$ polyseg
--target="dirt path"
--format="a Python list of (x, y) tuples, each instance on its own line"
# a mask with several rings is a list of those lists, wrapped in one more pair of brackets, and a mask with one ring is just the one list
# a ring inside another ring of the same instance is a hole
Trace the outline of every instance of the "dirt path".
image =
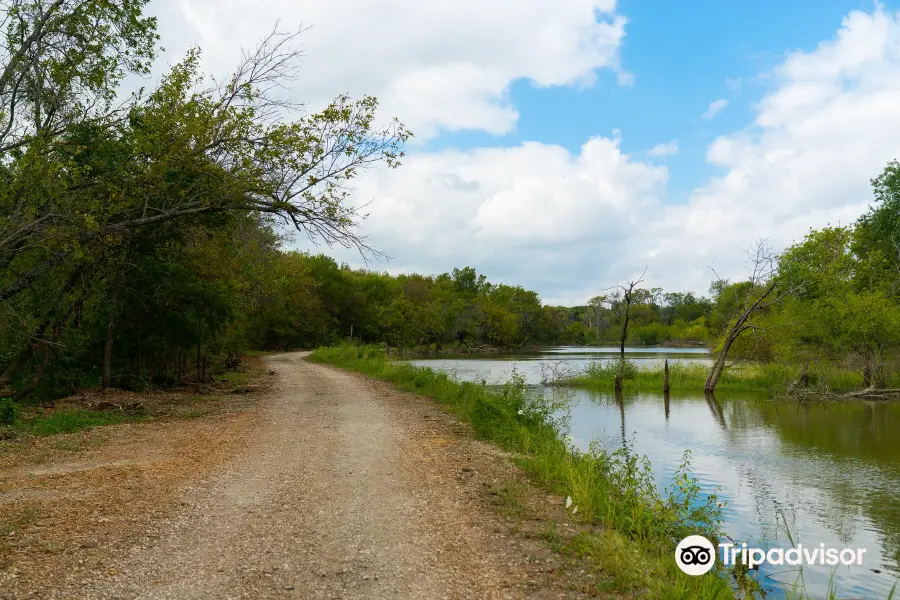
[(251, 442), (213, 476), (194, 482), (182, 491), (181, 510), (158, 523), (126, 550), (105, 557), (89, 572), (46, 583), (38, 598), (163, 598), (182, 599), (243, 598), (557, 598), (577, 595), (560, 574), (545, 542), (520, 533), (521, 523), (511, 522), (496, 506), (497, 488), (510, 476), (508, 463), (491, 446), (470, 440), (460, 425), (422, 398), (395, 392), (382, 383), (302, 360), (301, 354), (283, 354), (266, 359), (277, 375), (274, 392), (261, 404), (258, 429)]

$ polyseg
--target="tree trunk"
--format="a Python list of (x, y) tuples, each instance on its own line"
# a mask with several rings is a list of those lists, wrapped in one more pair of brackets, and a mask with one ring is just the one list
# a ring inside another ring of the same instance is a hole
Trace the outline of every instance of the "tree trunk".
[(11, 363), (0, 377), (0, 388), (4, 387), (10, 384), (18, 372), (31, 357), (34, 349), (34, 344), (32, 340), (29, 340), (15, 360)]
[(201, 382), (201, 363), (202, 341), (202, 334), (201, 323), (198, 318), (198, 330), (197, 328), (198, 336), (196, 358), (196, 378), (198, 383)]
[(669, 370), (668, 359), (665, 359), (664, 364), (664, 383), (663, 390), (666, 395), (670, 392), (670, 374)]
[[(52, 316), (49, 317), (39, 325), (18, 356), (7, 368), (0, 377), (0, 388), (10, 384), (12, 380), (18, 372), (32, 356), (34, 350), (43, 342), (42, 337), (47, 329), (53, 321)], [(51, 313), (58, 307), (64, 297), (74, 286), (83, 269), (79, 268), (74, 271), (60, 292), (58, 299)], [(57, 320), (57, 324), (68, 318), (80, 301), (76, 299), (70, 307), (63, 319)]]
[(49, 343), (45, 342), (41, 344), (44, 354), (44, 359), (33, 376), (31, 381), (23, 388), (15, 394), (15, 398), (21, 398), (31, 393), (36, 388), (44, 373), (50, 357), (50, 347)]
[(722, 373), (730, 348), (738, 336), (734, 334), (734, 329), (725, 341), (721, 350), (714, 363), (704, 387), (704, 392), (714, 392), (716, 386)]
[(110, 300), (110, 306), (106, 330), (106, 340), (104, 352), (101, 387), (104, 391), (110, 387), (111, 360), (114, 337), (114, 331), (116, 308), (116, 302), (119, 289), (115, 289)]
[(704, 392), (713, 392), (723, 371), (728, 352), (733, 343), (743, 332), (751, 327), (748, 323), (752, 315), (771, 306), (778, 298), (767, 303), (765, 301), (775, 290), (777, 282), (773, 280), (756, 300), (748, 304), (729, 331), (722, 349), (715, 361), (704, 387)]
[(627, 336), (627, 331), (630, 315), (630, 308), (633, 286), (633, 283), (626, 292), (625, 297), (626, 308), (623, 323), (622, 331), (620, 339), (620, 354), (619, 369), (615, 381), (615, 390), (620, 393), (623, 389), (623, 385), (625, 366), (625, 344)]
[(809, 362), (807, 361), (802, 366), (797, 378), (790, 387), (789, 391), (795, 389), (804, 388), (808, 388), (810, 379), (808, 372), (809, 368)]

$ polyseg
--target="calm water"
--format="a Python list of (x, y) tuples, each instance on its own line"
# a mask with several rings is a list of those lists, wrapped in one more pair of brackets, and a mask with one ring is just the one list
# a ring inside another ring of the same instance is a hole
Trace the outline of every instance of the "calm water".
[[(900, 403), (809, 404), (775, 403), (747, 394), (718, 393), (714, 401), (701, 394), (672, 394), (668, 403), (661, 394), (626, 395), (619, 403), (613, 394), (573, 390), (569, 411), (572, 442), (583, 449), (595, 440), (611, 450), (629, 440), (639, 454), (649, 456), (657, 483), (667, 486), (686, 449), (692, 450), (692, 471), (707, 492), (716, 492), (727, 502), (725, 530), (733, 539), (764, 547), (790, 547), (783, 525), (786, 521), (795, 540), (810, 546), (867, 548), (862, 567), (803, 567), (802, 576), (810, 593), (824, 597), (832, 576), (838, 588), (838, 598), (885, 598), (900, 576)], [(515, 369), (535, 386), (541, 382), (541, 365), (580, 369), (592, 360), (614, 360), (616, 348), (558, 348), (535, 354), (473, 358), (418, 360), (412, 362), (453, 374), (458, 379), (496, 384), (505, 382)], [(627, 349), (629, 358), (641, 364), (659, 363), (665, 358), (682, 361), (712, 362), (705, 349)], [(763, 567), (758, 578), (774, 597), (782, 596), (783, 583), (797, 580), (797, 567)]]

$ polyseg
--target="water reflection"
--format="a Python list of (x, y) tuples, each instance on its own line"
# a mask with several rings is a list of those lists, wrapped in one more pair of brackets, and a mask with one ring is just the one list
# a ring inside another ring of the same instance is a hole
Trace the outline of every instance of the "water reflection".
[[(900, 571), (900, 403), (805, 404), (772, 402), (749, 394), (613, 394), (576, 390), (568, 403), (568, 421), (573, 443), (585, 450), (593, 440), (612, 451), (627, 441), (649, 458), (658, 485), (668, 485), (686, 449), (692, 450), (692, 472), (707, 494), (717, 491), (726, 502), (726, 530), (734, 539), (773, 546), (788, 547), (787, 531), (805, 545), (867, 548), (863, 567), (840, 567), (833, 575), (841, 598), (886, 598)], [(468, 380), (506, 381), (515, 369), (534, 385), (540, 381), (540, 364), (562, 360), (580, 369), (593, 357), (615, 359), (615, 349), (559, 349), (543, 354), (475, 359), (416, 361)], [(683, 352), (666, 349), (643, 349), (628, 356), (639, 363), (689, 355), (691, 360), (707, 361), (709, 356), (700, 351)], [(824, 597), (833, 571), (829, 567), (804, 568), (803, 577), (811, 593)], [(776, 598), (782, 593), (778, 582), (791, 582), (799, 575), (781, 566), (761, 569), (762, 582)]]

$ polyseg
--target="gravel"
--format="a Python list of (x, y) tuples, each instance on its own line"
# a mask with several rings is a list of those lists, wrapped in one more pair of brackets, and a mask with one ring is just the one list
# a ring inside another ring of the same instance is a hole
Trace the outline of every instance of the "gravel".
[(117, 551), (105, 554), (97, 567), (77, 580), (47, 581), (41, 598), (129, 599), (336, 598), (554, 598), (579, 596), (553, 567), (554, 556), (540, 540), (517, 533), (517, 526), (491, 506), (490, 488), (509, 475), (510, 464), (494, 447), (470, 440), (464, 427), (423, 398), (394, 391), (388, 385), (303, 360), (301, 352), (267, 357), (267, 367), (276, 372), (274, 388), (260, 404), (260, 417), (251, 441), (214, 475), (190, 482), (181, 492), (180, 508), (165, 519), (147, 525), (147, 534)]

